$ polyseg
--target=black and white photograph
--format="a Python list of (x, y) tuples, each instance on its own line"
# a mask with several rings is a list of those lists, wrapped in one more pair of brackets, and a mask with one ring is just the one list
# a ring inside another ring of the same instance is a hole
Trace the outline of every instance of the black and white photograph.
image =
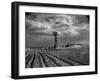
[(91, 6), (70, 5), (53, 4), (43, 3), (37, 3), (17, 2), (13, 2), (12, 5), (12, 58), (11, 62), (12, 66), (12, 71), (11, 69), (12, 78), (16, 79), (33, 78), (51, 77), (62, 76), (82, 75), (91, 74), (97, 74), (97, 7)]
[(89, 27), (90, 29), (89, 22), (89, 15), (86, 15), (68, 14), (44, 13), (38, 13), (26, 12), (25, 15), (25, 68), (38, 68), (55, 67), (59, 67), (76, 66), (82, 66), (89, 65)]

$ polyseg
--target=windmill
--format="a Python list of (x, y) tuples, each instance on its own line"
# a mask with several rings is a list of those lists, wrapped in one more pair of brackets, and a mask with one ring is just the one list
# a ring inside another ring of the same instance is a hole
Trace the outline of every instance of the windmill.
[(54, 44), (54, 48), (57, 48), (57, 32), (53, 32), (53, 33), (55, 40)]

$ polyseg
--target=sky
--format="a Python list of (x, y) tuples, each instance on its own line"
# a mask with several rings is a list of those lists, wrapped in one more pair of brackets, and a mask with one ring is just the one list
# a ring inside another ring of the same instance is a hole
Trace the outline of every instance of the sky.
[(25, 43), (26, 47), (46, 47), (50, 46), (48, 47), (54, 46), (54, 39), (53, 32), (57, 32), (58, 34), (57, 36), (58, 40), (57, 42), (58, 46), (67, 45), (65, 44), (72, 43), (89, 44), (89, 17), (88, 15), (84, 15), (70, 14), (62, 14), (58, 13), (60, 14), (52, 13), (34, 13), (26, 12), (25, 17), (25, 31), (26, 29), (25, 34), (26, 34), (25, 37)]

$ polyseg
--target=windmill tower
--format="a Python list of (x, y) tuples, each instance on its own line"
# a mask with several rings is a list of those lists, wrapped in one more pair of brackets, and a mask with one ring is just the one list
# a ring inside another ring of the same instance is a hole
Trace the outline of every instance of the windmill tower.
[(57, 32), (53, 32), (53, 33), (55, 39), (54, 44), (54, 48), (57, 48)]

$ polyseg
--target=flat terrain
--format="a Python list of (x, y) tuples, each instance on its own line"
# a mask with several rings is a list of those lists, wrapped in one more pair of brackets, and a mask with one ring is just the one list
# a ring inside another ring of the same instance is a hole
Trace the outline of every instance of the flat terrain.
[(89, 65), (89, 49), (87, 48), (77, 48), (61, 49), (52, 49), (46, 50), (48, 49), (33, 48), (31, 48), (28, 50), (29, 49), (25, 50), (25, 55), (26, 53), (25, 58), (25, 67), (28, 68), (37, 68), (50, 67), (54, 67), (69, 66), (74, 66), (85, 65)]

